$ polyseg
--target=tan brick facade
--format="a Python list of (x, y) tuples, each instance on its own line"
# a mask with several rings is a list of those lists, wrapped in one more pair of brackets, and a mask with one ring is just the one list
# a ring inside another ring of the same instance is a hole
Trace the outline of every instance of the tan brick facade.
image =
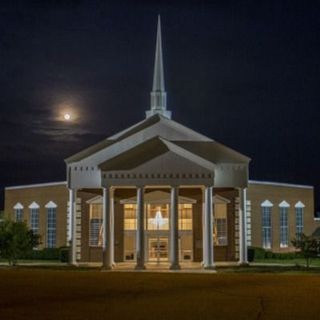
[(57, 212), (56, 221), (57, 226), (56, 241), (56, 246), (59, 247), (67, 245), (67, 220), (68, 190), (65, 183), (57, 185), (39, 186), (32, 186), (24, 188), (7, 188), (5, 191), (5, 214), (15, 220), (15, 214), (14, 207), (18, 202), (22, 204), (23, 208), (23, 220), (27, 222), (30, 226), (30, 213), (29, 206), (32, 202), (36, 202), (40, 206), (39, 211), (39, 232), (41, 241), (40, 248), (46, 247), (47, 213), (45, 206), (49, 201), (53, 201), (57, 205), (56, 214)]
[[(257, 247), (262, 247), (262, 212), (261, 205), (265, 200), (269, 200), (273, 205), (272, 210), (272, 233), (271, 237), (272, 241), (272, 252), (285, 252), (294, 250), (291, 241), (295, 236), (296, 228), (295, 206), (298, 201), (300, 201), (305, 205), (304, 210), (304, 233), (310, 235), (317, 227), (320, 224), (314, 220), (314, 191), (312, 187), (293, 186), (277, 184), (271, 184), (251, 183), (247, 190), (247, 198), (250, 202), (251, 208), (251, 245)], [(289, 248), (280, 248), (280, 224), (279, 205), (282, 201), (286, 201), (290, 206), (288, 209), (289, 242)]]
[[(266, 200), (272, 201), (272, 252), (283, 252), (293, 250), (291, 242), (288, 248), (279, 248), (279, 203), (285, 201), (289, 203), (289, 240), (295, 235), (295, 204), (300, 200), (304, 205), (304, 233), (311, 234), (320, 223), (314, 221), (314, 202), (313, 188), (303, 187), (285, 186), (274, 184), (251, 183), (247, 190), (247, 207), (250, 217), (248, 224), (249, 240), (247, 244), (258, 247), (262, 247), (261, 203)], [(65, 183), (60, 184), (32, 186), (5, 189), (5, 213), (14, 219), (14, 206), (19, 202), (24, 207), (23, 214), (24, 219), (30, 226), (30, 211), (28, 207), (32, 202), (36, 202), (40, 207), (40, 227), (39, 231), (42, 242), (40, 248), (46, 247), (46, 210), (45, 205), (52, 200), (57, 206), (57, 247), (65, 246), (67, 241), (67, 217), (69, 194)], [(87, 201), (103, 193), (98, 189), (78, 191), (77, 195), (79, 210), (81, 210), (81, 221), (77, 221), (77, 241), (78, 245), (77, 254), (78, 258), (81, 262), (102, 261), (102, 248), (89, 246), (89, 205)], [(238, 245), (239, 241), (238, 224), (238, 191), (234, 189), (215, 189), (213, 192), (229, 200), (227, 207), (227, 223), (228, 245), (224, 246), (215, 246), (214, 256), (216, 261), (233, 261), (238, 259)], [(193, 240), (193, 261), (202, 261), (202, 211), (203, 205), (202, 190), (197, 188), (180, 189), (179, 195), (196, 201), (192, 206)], [(116, 189), (114, 194), (115, 230), (114, 250), (115, 262), (121, 262), (124, 258), (124, 234), (123, 205), (120, 200), (136, 196), (136, 189)]]

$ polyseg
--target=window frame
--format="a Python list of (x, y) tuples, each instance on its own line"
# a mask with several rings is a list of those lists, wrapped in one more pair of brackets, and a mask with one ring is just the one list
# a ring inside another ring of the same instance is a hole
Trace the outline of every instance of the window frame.
[[(262, 232), (261, 236), (262, 244), (262, 248), (263, 248), (267, 250), (272, 249), (272, 210), (273, 204), (268, 200), (267, 200), (262, 203), (261, 204), (261, 222)], [(267, 222), (266, 224), (264, 223)]]

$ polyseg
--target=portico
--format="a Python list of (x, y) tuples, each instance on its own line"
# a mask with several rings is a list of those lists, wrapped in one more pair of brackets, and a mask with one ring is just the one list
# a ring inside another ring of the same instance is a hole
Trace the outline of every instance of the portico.
[[(187, 259), (200, 262), (204, 269), (215, 269), (215, 251), (223, 257), (230, 260), (238, 259), (240, 263), (247, 263), (246, 251), (246, 207), (245, 192), (248, 182), (248, 172), (249, 158), (207, 137), (171, 120), (171, 112), (167, 110), (162, 55), (160, 18), (158, 24), (154, 72), (150, 109), (146, 113), (146, 119), (66, 159), (68, 182), (70, 193), (69, 237), (72, 244), (72, 263), (76, 265), (81, 259), (81, 252), (88, 244), (83, 244), (84, 238), (79, 231), (86, 232), (81, 221), (87, 218), (94, 241), (90, 245), (97, 247), (91, 250), (99, 251), (101, 233), (102, 267), (107, 270), (116, 267), (117, 261), (134, 261), (136, 270), (144, 270), (147, 261), (169, 262), (169, 268), (173, 270), (181, 269), (181, 260)], [(77, 203), (77, 192), (86, 192), (88, 197), (87, 203), (91, 216), (86, 218), (85, 213), (79, 211)], [(96, 202), (100, 206), (98, 211), (90, 207)]]

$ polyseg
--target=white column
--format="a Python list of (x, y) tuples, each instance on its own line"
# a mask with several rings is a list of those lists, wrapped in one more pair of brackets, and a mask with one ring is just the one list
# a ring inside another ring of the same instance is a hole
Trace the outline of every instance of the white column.
[(67, 225), (67, 245), (70, 246), (71, 246), (72, 236), (72, 220), (74, 208), (74, 191), (73, 189), (69, 189), (69, 209)]
[(144, 246), (144, 187), (140, 186), (138, 187), (137, 188), (137, 223), (136, 244), (136, 258), (137, 262), (135, 268), (138, 269), (145, 269)]
[(180, 269), (179, 260), (179, 245), (178, 234), (179, 236), (178, 227), (178, 216), (179, 212), (178, 205), (178, 187), (172, 185), (171, 190), (171, 194), (170, 215), (170, 260), (171, 264), (169, 269), (174, 270)]
[(112, 251), (111, 247), (112, 239), (111, 241), (112, 235), (112, 229), (110, 203), (111, 198), (110, 191), (110, 187), (107, 187), (103, 188), (103, 269), (104, 269), (108, 270), (112, 268)]
[(110, 196), (110, 212), (111, 218), (110, 216), (111, 222), (111, 240), (110, 244), (111, 252), (111, 261), (113, 266), (115, 266), (114, 253), (115, 236), (114, 235), (115, 231), (115, 227), (114, 206), (114, 189), (113, 187), (110, 191), (111, 195)]
[(70, 213), (69, 211), (70, 216), (69, 217), (70, 229), (69, 233), (71, 242), (71, 259), (70, 263), (73, 265), (77, 265), (76, 252), (76, 233), (77, 235), (76, 228), (76, 218), (77, 204), (76, 206), (77, 193), (76, 189), (69, 189), (69, 197)]
[(246, 265), (248, 264), (247, 251), (247, 234), (246, 229), (247, 231), (246, 212), (246, 189), (244, 188), (239, 188), (239, 201), (240, 199), (239, 208), (239, 264), (242, 265)]
[(206, 186), (205, 188), (204, 207), (203, 240), (204, 249), (203, 266), (206, 269), (213, 269), (215, 268), (214, 264), (214, 260), (213, 231), (213, 186)]

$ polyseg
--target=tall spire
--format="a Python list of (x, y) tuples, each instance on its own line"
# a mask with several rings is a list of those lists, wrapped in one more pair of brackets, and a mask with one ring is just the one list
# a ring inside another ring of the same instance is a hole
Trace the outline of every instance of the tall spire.
[(170, 119), (171, 119), (171, 111), (166, 110), (166, 96), (164, 80), (163, 60), (162, 51), (161, 28), (161, 22), (160, 15), (158, 15), (157, 34), (155, 55), (154, 70), (153, 81), (153, 85), (151, 93), (151, 101), (150, 110), (146, 111), (146, 116), (147, 118), (155, 114), (160, 114)]

